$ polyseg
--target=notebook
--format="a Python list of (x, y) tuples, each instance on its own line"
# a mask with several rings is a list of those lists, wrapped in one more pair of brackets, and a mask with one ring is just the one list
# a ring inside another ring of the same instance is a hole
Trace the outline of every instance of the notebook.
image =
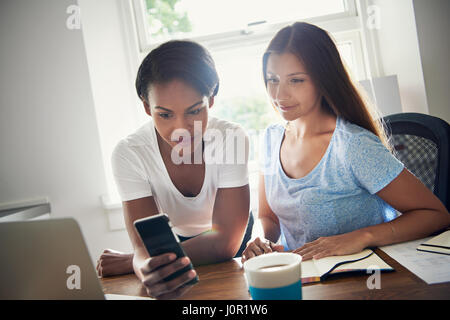
[(323, 281), (331, 275), (352, 272), (367, 272), (367, 270), (374, 269), (382, 271), (394, 271), (394, 269), (386, 263), (370, 249), (366, 249), (361, 252), (356, 254), (340, 256), (332, 256), (323, 258), (318, 260), (313, 259), (301, 262), (302, 272), (302, 284)]
[(417, 250), (422, 251), (443, 254), (450, 255), (450, 230), (444, 232), (437, 236), (436, 236), (421, 244), (417, 247)]

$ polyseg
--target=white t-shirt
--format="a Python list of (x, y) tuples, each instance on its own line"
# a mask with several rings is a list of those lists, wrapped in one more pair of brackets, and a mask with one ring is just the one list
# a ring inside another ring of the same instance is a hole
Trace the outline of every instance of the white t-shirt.
[[(119, 142), (112, 154), (112, 167), (115, 180), (121, 200), (126, 201), (153, 196), (160, 213), (166, 213), (169, 217), (177, 234), (187, 237), (194, 236), (211, 229), (213, 209), (217, 190), (221, 188), (239, 187), (248, 184), (248, 137), (243, 129), (239, 125), (215, 118), (209, 117), (204, 139), (205, 176), (202, 188), (198, 195), (194, 197), (186, 197), (173, 185), (159, 150), (155, 128), (152, 119), (134, 133)], [(230, 155), (235, 155), (235, 159), (231, 159)]]

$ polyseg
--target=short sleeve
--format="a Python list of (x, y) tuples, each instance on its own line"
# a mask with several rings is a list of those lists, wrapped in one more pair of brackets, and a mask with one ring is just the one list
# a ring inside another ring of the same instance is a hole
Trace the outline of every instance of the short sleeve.
[(111, 157), (113, 174), (119, 195), (122, 201), (126, 201), (152, 196), (151, 188), (146, 175), (142, 167), (141, 161), (138, 157), (124, 142), (120, 142), (114, 150)]
[(350, 160), (350, 167), (358, 184), (367, 190), (373, 195), (385, 187), (397, 177), (405, 166), (397, 159), (391, 153), (383, 144), (378, 137), (371, 133), (363, 133), (361, 134), (355, 134), (350, 141), (347, 152), (347, 156)]
[(240, 127), (236, 127), (231, 130), (227, 128), (227, 133), (226, 135), (223, 155), (224, 159), (223, 164), (220, 164), (218, 168), (218, 188), (228, 188), (244, 186), (249, 183), (248, 176), (249, 139), (245, 131)]

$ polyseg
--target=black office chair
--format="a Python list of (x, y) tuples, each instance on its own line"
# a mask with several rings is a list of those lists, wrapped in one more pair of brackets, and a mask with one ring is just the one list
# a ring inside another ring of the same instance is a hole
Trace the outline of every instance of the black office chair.
[(450, 211), (450, 170), (449, 166), (450, 146), (450, 125), (442, 119), (429, 115), (417, 113), (401, 113), (387, 116), (383, 118), (385, 122), (388, 135), (394, 148), (394, 155), (404, 164), (406, 168), (427, 186), (442, 202)]

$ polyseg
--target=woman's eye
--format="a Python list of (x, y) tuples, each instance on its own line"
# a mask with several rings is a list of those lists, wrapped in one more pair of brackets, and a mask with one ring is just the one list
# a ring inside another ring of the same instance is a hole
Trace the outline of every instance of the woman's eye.
[(290, 80), (292, 81), (290, 82), (295, 83), (302, 83), (306, 80), (302, 79), (297, 79), (295, 78)]
[(269, 83), (277, 83), (278, 81), (278, 79), (274, 78), (268, 78), (267, 81)]
[(169, 119), (171, 115), (167, 113), (159, 113), (159, 116), (164, 119)]
[(195, 115), (199, 114), (202, 109), (203, 108), (200, 108), (189, 112), (189, 114), (194, 115)]

